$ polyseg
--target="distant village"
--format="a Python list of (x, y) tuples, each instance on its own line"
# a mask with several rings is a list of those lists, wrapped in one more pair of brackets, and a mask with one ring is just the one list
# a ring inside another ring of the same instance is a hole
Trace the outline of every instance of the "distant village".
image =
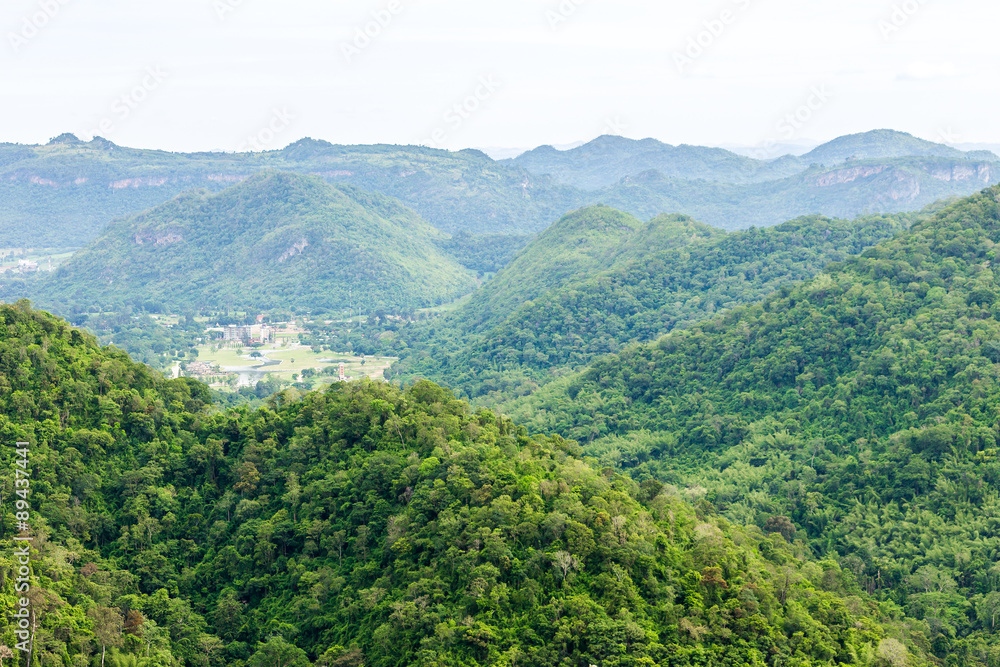
[[(262, 318), (258, 318), (258, 323), (251, 325), (225, 325), (208, 329), (211, 339), (218, 347), (240, 350), (244, 348), (257, 348), (275, 343), (277, 339), (277, 332), (282, 326), (272, 326), (260, 322)], [(253, 386), (258, 376), (244, 368), (225, 367), (211, 361), (196, 360), (185, 363), (177, 370), (178, 374), (197, 378), (207, 382), (225, 384), (233, 382), (234, 377), (238, 375), (237, 386)], [(317, 367), (301, 371), (307, 377), (327, 376), (332, 381), (347, 382), (355, 379), (347, 374), (348, 370), (346, 363), (341, 362), (336, 366)], [(261, 371), (267, 373), (290, 373), (281, 370), (280, 365), (262, 364)], [(264, 361), (268, 359), (265, 352), (252, 351), (249, 356)]]
[[(39, 262), (26, 259), (19, 259), (16, 266), (0, 266), (0, 274), (6, 273), (21, 274), (26, 274), (38, 272), (40, 268)], [(44, 270), (52, 271), (52, 262), (50, 257), (47, 267)]]

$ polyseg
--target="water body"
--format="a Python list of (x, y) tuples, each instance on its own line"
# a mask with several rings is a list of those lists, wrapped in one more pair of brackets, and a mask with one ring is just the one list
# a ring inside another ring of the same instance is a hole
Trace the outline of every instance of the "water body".
[(258, 382), (264, 379), (267, 374), (275, 371), (262, 369), (272, 366), (280, 366), (281, 361), (267, 358), (266, 355), (262, 357), (262, 362), (255, 366), (233, 367), (224, 367), (223, 370), (228, 373), (237, 373), (239, 378), (238, 383), (238, 387), (253, 387)]

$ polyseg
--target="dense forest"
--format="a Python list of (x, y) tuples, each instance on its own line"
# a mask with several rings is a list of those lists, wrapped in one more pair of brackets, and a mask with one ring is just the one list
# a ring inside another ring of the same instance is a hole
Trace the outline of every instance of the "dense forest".
[[(487, 410), (474, 411), (438, 386), (422, 381), (405, 390), (375, 383), (346, 384), (322, 394), (281, 393), (260, 409), (217, 410), (204, 387), (191, 379), (167, 380), (64, 323), (23, 303), (0, 307), (0, 429), (6, 442), (29, 442), (33, 553), (30, 601), (37, 622), (34, 655), (41, 665), (240, 665), (272, 667), (319, 665), (746, 665), (927, 664), (928, 623), (904, 617), (896, 604), (871, 597), (851, 572), (830, 558), (814, 560), (779, 520), (765, 529), (736, 527), (703, 502), (692, 507), (686, 494), (652, 480), (641, 484), (582, 459), (577, 445), (558, 437), (529, 438), (523, 428)], [(0, 525), (0, 644), (13, 647), (13, 517), (5, 512)], [(14, 447), (2, 448), (0, 484), (6, 503), (15, 488)], [(26, 665), (19, 651), (6, 664)]]
[(782, 286), (815, 276), (830, 262), (844, 260), (909, 227), (913, 221), (932, 213), (865, 217), (850, 221), (811, 216), (770, 228), (728, 234), (682, 216), (659, 216), (646, 224), (608, 207), (594, 207), (571, 214), (545, 232), (455, 314), (437, 321), (419, 323), (394, 335), (408, 345), (389, 350), (405, 358), (392, 369), (394, 379), (430, 378), (480, 402), (499, 405), (531, 392), (603, 354), (616, 353), (633, 342), (650, 341), (671, 330), (708, 318), (727, 308), (759, 301)]
[(319, 178), (267, 171), (220, 193), (191, 192), (141, 215), (113, 222), (95, 242), (43, 279), (32, 282), (30, 294), (38, 303), (61, 310), (118, 311), (154, 302), (174, 312), (230, 309), (259, 311), (295, 308), (337, 313), (356, 303), (358, 308), (408, 309), (432, 306), (455, 299), (473, 290), (477, 283), (470, 271), (445, 255), (437, 245), (447, 237), (397, 200), (345, 186), (331, 186)]
[(583, 372), (561, 379), (515, 405), (511, 413), (533, 432), (557, 433), (583, 443), (587, 454), (636, 478), (675, 486), (707, 502), (735, 524), (782, 528), (806, 542), (815, 557), (836, 558), (877, 600), (894, 603), (928, 624), (927, 645), (945, 664), (997, 664), (1000, 654), (995, 628), (1000, 595), (997, 560), (1000, 547), (997, 486), (1000, 481), (1000, 394), (997, 383), (1000, 355), (1000, 288), (995, 274), (1000, 233), (1000, 190), (999, 186), (952, 205), (895, 238), (840, 263), (801, 285), (785, 286), (758, 305), (738, 307), (704, 323), (597, 360)]

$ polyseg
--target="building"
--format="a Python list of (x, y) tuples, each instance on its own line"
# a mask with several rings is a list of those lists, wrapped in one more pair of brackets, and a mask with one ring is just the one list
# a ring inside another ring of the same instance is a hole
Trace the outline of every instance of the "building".
[(211, 365), (207, 363), (198, 361), (200, 362), (191, 362), (187, 364), (187, 372), (190, 376), (197, 377), (204, 377), (218, 374), (218, 371)]
[(27, 273), (37, 271), (39, 266), (38, 262), (33, 261), (24, 259), (18, 260), (18, 269), (20, 273)]
[(249, 345), (265, 344), (272, 340), (273, 336), (271, 328), (264, 325), (245, 326), (243, 325), (229, 325), (223, 328), (223, 335), (224, 341), (236, 344)]
[(346, 367), (345, 363), (339, 363), (339, 382), (346, 382)]

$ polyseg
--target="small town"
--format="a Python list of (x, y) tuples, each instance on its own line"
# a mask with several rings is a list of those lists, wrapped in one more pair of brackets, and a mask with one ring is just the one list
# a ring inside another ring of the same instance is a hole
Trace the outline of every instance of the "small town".
[(198, 360), (174, 363), (173, 373), (174, 377), (190, 377), (199, 379), (220, 390), (229, 391), (255, 387), (261, 381), (317, 388), (337, 382), (349, 382), (363, 377), (381, 381), (383, 373), (395, 359), (325, 352), (299, 343), (299, 337), (304, 332), (294, 323), (263, 324), (263, 316), (259, 316), (257, 324), (207, 327), (205, 337), (197, 348)]

